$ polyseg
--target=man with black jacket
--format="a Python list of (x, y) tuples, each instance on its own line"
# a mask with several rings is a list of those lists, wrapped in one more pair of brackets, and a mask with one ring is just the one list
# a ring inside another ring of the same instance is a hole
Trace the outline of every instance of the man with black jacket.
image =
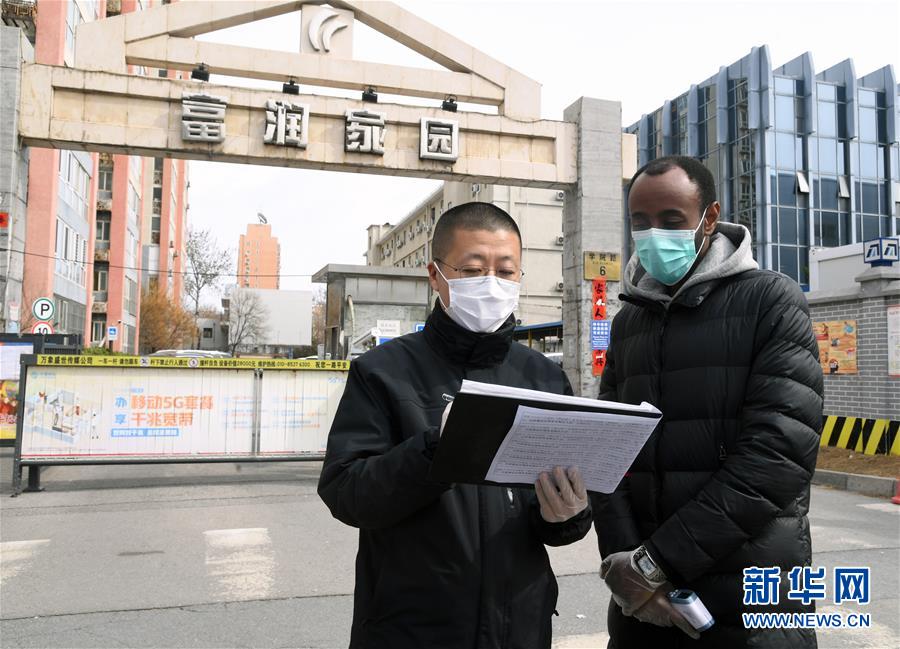
[[(651, 402), (663, 412), (663, 419), (612, 496), (592, 496), (595, 522), (603, 563), (600, 571), (613, 593), (608, 616), (611, 649), (702, 647), (735, 649), (745, 647), (806, 649), (817, 646), (814, 631), (797, 629), (752, 630), (744, 628), (741, 612), (807, 612), (813, 609), (787, 596), (791, 567), (810, 565), (809, 487), (816, 460), (822, 416), (823, 379), (806, 301), (797, 282), (775, 272), (760, 270), (753, 258), (751, 234), (741, 225), (720, 222), (712, 174), (693, 158), (673, 156), (656, 160), (636, 172), (629, 187), (628, 204), (636, 253), (624, 272), (624, 305), (613, 321), (608, 359), (601, 381), (600, 398), (630, 403)], [(685, 626), (664, 595), (673, 586), (693, 590), (715, 618), (715, 625), (696, 640), (671, 625)], [(743, 569), (753, 567), (781, 567), (780, 598), (776, 606), (743, 606)]]
[(430, 284), (439, 297), (423, 331), (397, 338), (368, 352), (352, 363), (346, 387), (329, 435), (326, 458), (319, 484), (319, 494), (337, 519), (360, 530), (350, 647), (372, 649), (549, 648), (558, 587), (544, 545), (565, 545), (583, 538), (592, 523), (582, 478), (573, 470), (542, 474), (534, 490), (488, 486), (436, 484), (427, 478), (439, 437), (443, 414), (464, 379), (571, 395), (571, 388), (561, 369), (544, 356), (512, 341), (521, 272), (521, 239), (515, 222), (501, 209), (488, 203), (468, 203), (450, 209), (437, 221), (432, 244), (434, 261), (428, 265)]

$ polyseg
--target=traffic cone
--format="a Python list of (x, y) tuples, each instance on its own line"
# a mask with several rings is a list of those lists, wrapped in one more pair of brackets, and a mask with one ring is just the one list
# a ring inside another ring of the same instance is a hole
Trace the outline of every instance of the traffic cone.
[(896, 505), (900, 505), (900, 478), (895, 481), (895, 495), (892, 497), (891, 502)]

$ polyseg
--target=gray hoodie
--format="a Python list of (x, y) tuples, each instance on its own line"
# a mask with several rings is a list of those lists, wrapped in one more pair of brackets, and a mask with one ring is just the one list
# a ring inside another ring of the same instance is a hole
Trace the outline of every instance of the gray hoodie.
[(674, 295), (670, 296), (665, 285), (653, 278), (641, 265), (637, 254), (633, 255), (627, 264), (623, 280), (625, 294), (659, 303), (666, 307), (675, 298), (693, 286), (706, 282), (720, 279), (758, 268), (758, 264), (753, 258), (751, 248), (751, 235), (745, 226), (726, 222), (719, 222), (711, 239), (710, 246), (706, 254), (685, 282)]

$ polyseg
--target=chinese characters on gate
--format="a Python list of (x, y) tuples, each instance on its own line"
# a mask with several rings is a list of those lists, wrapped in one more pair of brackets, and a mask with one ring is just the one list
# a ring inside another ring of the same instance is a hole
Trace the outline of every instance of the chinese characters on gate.
[(386, 114), (364, 110), (346, 110), (345, 150), (349, 152), (384, 154), (384, 141), (386, 128), (385, 121)]
[(225, 140), (226, 130), (224, 120), (227, 103), (224, 98), (203, 94), (199, 94), (184, 92), (182, 100), (182, 139), (186, 141), (213, 143), (219, 143)]
[[(182, 139), (189, 142), (214, 143), (224, 142), (226, 136), (225, 113), (228, 104), (224, 98), (204, 94), (185, 92), (182, 98)], [(306, 149), (308, 144), (310, 105), (270, 99), (265, 104), (265, 127), (263, 138), (265, 144)], [(364, 110), (347, 110), (345, 114), (344, 147), (345, 152), (376, 155), (385, 155), (385, 136), (388, 128), (386, 112)], [(459, 123), (454, 120), (424, 117), (420, 121), (420, 139), (419, 158), (454, 163), (459, 157)]]
[(302, 149), (306, 149), (308, 142), (309, 105), (305, 104), (293, 103), (283, 101), (267, 100), (266, 105), (266, 124), (264, 136), (264, 143), (285, 146), (292, 146)]
[(454, 162), (458, 157), (458, 122), (451, 120), (446, 120), (434, 118), (422, 118), (420, 124), (420, 158), (441, 160)]

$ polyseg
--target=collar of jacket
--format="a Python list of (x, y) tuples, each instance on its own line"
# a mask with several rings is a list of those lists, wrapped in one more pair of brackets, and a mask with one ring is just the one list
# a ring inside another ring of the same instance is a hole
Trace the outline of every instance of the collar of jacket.
[(428, 344), (440, 355), (452, 362), (467, 367), (481, 368), (496, 365), (504, 361), (511, 347), (515, 323), (514, 314), (494, 333), (479, 333), (470, 331), (460, 326), (447, 315), (437, 299), (433, 310), (426, 323), (423, 333)]
[[(639, 306), (661, 311), (665, 311), (675, 306), (695, 307), (700, 305), (705, 298), (718, 286), (722, 279), (716, 279), (694, 285), (678, 293), (670, 302), (659, 302), (642, 297), (623, 293), (619, 294), (619, 299)], [(639, 281), (646, 272), (643, 266), (639, 266), (635, 273), (635, 281)]]

